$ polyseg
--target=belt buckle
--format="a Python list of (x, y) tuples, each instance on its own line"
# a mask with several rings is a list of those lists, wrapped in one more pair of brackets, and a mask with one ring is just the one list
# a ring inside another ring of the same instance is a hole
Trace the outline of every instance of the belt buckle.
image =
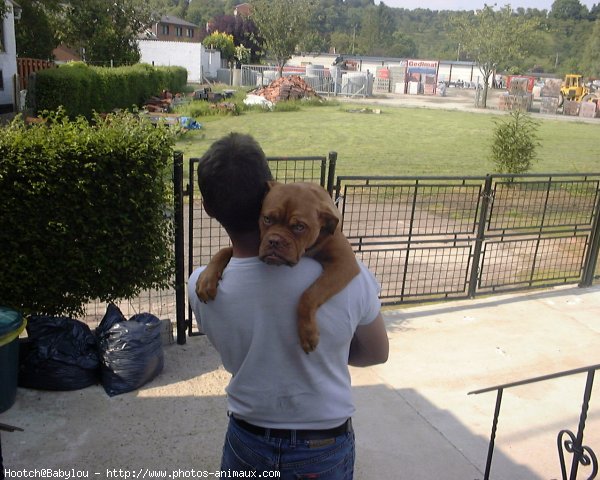
[(320, 448), (331, 445), (335, 444), (336, 440), (335, 438), (329, 438), (325, 439), (313, 440), (309, 440), (307, 441), (309, 449), (310, 448)]

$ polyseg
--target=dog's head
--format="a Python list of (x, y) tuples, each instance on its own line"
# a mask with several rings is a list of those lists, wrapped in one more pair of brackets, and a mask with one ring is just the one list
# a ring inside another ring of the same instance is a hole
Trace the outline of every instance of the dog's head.
[(304, 254), (310, 255), (318, 251), (320, 246), (337, 230), (340, 219), (339, 213), (332, 200), (327, 193), (321, 186), (310, 183), (296, 183), (284, 184), (276, 182), (269, 182), (269, 188), (263, 202), (259, 223), (261, 234), (261, 240), (259, 255), (264, 262), (277, 265), (295, 265)]

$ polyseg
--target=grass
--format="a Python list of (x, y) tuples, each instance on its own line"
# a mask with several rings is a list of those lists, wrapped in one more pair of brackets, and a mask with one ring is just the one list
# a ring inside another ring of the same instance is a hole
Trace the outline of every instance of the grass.
[[(300, 104), (282, 111), (259, 111), (252, 109), (244, 110), (237, 116), (209, 116), (197, 118), (203, 125), (202, 130), (188, 132), (178, 141), (177, 148), (183, 152), (185, 158), (201, 156), (211, 143), (226, 134), (235, 131), (251, 134), (259, 141), (268, 156), (326, 155), (331, 151), (338, 152), (337, 175), (481, 175), (493, 172), (494, 165), (489, 157), (497, 115), (445, 110), (342, 104), (334, 101), (332, 105), (318, 107)], [(535, 160), (531, 173), (579, 173), (600, 172), (600, 123), (567, 122), (550, 118), (541, 118), (538, 133), (540, 143)], [(381, 110), (381, 114), (355, 112), (370, 108)]]

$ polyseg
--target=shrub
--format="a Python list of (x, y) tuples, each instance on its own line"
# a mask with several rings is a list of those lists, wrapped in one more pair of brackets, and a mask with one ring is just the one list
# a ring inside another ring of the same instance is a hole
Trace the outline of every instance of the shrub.
[(535, 122), (529, 115), (523, 112), (517, 110), (510, 113), (505, 121), (496, 121), (496, 127), (492, 146), (491, 158), (496, 167), (496, 171), (500, 173), (519, 174), (529, 171), (535, 158), (536, 153), (535, 150), (538, 145), (537, 131), (539, 127), (539, 123)]
[(109, 112), (115, 109), (126, 109), (140, 105), (151, 96), (159, 94), (164, 88), (176, 92), (185, 88), (187, 81), (187, 71), (181, 67), (155, 67), (145, 64), (116, 68), (92, 67), (80, 62), (62, 65), (58, 68), (43, 70), (36, 73), (33, 94), (36, 111), (56, 111), (61, 105), (72, 119), (80, 115), (91, 119), (93, 112)]
[(97, 298), (103, 301), (131, 298), (144, 289), (166, 287), (172, 277), (172, 226), (166, 213), (172, 204), (167, 169), (173, 153), (174, 135), (165, 125), (156, 126), (129, 113), (114, 114), (103, 118), (95, 115), (93, 125), (81, 117), (72, 122), (60, 111), (46, 116), (46, 123), (27, 127), (19, 117), (2, 129), (0, 136), (0, 286), (0, 304), (28, 313), (57, 315), (82, 313), (86, 303)]

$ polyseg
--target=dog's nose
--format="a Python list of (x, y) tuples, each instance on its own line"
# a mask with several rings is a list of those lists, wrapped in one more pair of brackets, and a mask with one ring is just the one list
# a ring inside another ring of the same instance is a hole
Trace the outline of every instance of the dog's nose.
[(280, 246), (280, 239), (276, 237), (270, 237), (268, 241), (270, 246), (275, 248)]
[(278, 248), (282, 246), (283, 244), (283, 240), (281, 236), (276, 234), (271, 234), (268, 238), (268, 243), (271, 248)]

